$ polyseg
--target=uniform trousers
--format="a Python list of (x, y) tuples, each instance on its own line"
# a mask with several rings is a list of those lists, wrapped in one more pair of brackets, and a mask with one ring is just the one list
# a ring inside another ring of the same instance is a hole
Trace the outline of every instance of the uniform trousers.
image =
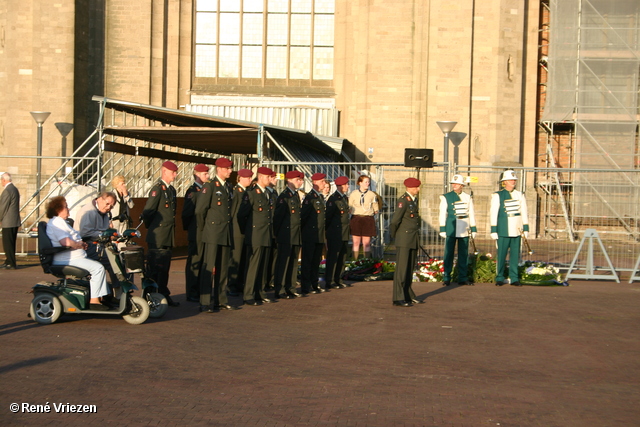
[(301, 277), (301, 289), (303, 293), (309, 293), (312, 289), (317, 290), (319, 287), (318, 283), (319, 275), (319, 268), (322, 257), (322, 252), (324, 247), (324, 243), (306, 242), (303, 241), (302, 246)]
[(172, 257), (172, 251), (170, 247), (156, 247), (149, 243), (149, 247), (147, 259), (149, 274), (152, 280), (156, 282), (158, 286), (158, 292), (165, 296), (169, 296), (171, 293), (168, 288), (169, 274)]
[(227, 292), (228, 270), (231, 246), (206, 243), (203, 243), (204, 249), (201, 268), (199, 275), (200, 289), (200, 304), (204, 306), (208, 306), (212, 304), (215, 306), (225, 305), (228, 303)]
[(325, 283), (328, 285), (338, 285), (342, 284), (342, 274), (344, 270), (348, 248), (348, 241), (330, 239), (327, 242), (327, 257), (325, 277)]
[(264, 272), (268, 258), (268, 253), (271, 249), (270, 247), (262, 246), (250, 247), (252, 246), (247, 246), (247, 250), (250, 252), (249, 263), (243, 294), (243, 300), (248, 301), (253, 299), (259, 301), (267, 298), (264, 290), (265, 280)]
[(188, 253), (185, 268), (185, 291), (187, 298), (198, 299), (200, 294), (200, 290), (199, 275), (202, 264), (204, 245), (203, 243), (198, 244), (198, 241), (188, 240)]
[(6, 257), (5, 265), (16, 267), (16, 244), (18, 231), (18, 227), (9, 227), (7, 228), (2, 228), (2, 238), (3, 246)]
[(402, 247), (396, 247), (397, 257), (396, 268), (394, 276), (393, 297), (393, 301), (404, 301), (409, 302), (414, 299), (416, 296), (412, 288), (413, 274), (417, 258), (417, 249)]
[(275, 269), (274, 282), (275, 296), (279, 296), (283, 288), (288, 295), (296, 291), (298, 268), (298, 261), (300, 250), (300, 246), (287, 244), (279, 244), (277, 251)]
[(469, 238), (465, 237), (457, 238), (453, 236), (447, 236), (445, 241), (444, 264), (444, 281), (450, 281), (453, 265), (456, 242), (458, 247), (458, 282), (466, 282), (468, 279), (468, 254)]
[(509, 254), (509, 277), (512, 283), (519, 281), (518, 268), (520, 254), (521, 236), (516, 237), (498, 237), (497, 244), (498, 244), (497, 255), (497, 266), (496, 282), (503, 282), (505, 278), (504, 275), (507, 253)]
[(231, 252), (231, 259), (229, 269), (229, 282), (228, 286), (230, 291), (237, 292), (242, 292), (246, 277), (247, 267), (247, 251), (244, 242), (244, 235), (240, 235), (238, 239), (234, 237), (234, 245)]

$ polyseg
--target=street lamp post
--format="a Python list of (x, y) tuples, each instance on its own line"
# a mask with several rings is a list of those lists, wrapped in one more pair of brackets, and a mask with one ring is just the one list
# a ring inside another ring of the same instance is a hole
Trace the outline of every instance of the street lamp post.
[(444, 161), (446, 164), (446, 172), (444, 175), (444, 188), (445, 194), (448, 188), (447, 181), (448, 183), (449, 167), (449, 134), (453, 129), (457, 123), (456, 121), (437, 121), (437, 124), (441, 130), (444, 134)]
[(47, 112), (36, 111), (30, 113), (36, 122), (38, 126), (37, 133), (37, 166), (36, 189), (36, 200), (38, 207), (40, 203), (41, 172), (42, 143), (43, 129), (43, 125), (44, 123), (51, 113)]

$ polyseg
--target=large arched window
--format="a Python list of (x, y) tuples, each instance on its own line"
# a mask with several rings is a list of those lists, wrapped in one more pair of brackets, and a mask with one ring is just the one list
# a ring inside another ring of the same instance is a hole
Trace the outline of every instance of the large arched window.
[(259, 81), (278, 81), (277, 86), (295, 86), (305, 81), (305, 86), (326, 86), (333, 78), (334, 48), (334, 18), (335, 0), (197, 0), (195, 14), (195, 43), (194, 78), (196, 83), (202, 85), (231, 84), (235, 79), (239, 85), (259, 85)]

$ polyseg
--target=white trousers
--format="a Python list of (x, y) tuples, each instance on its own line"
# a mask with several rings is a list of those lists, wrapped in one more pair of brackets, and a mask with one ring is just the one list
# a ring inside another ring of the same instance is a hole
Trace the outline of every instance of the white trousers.
[(72, 259), (71, 261), (58, 263), (54, 261), (52, 265), (69, 265), (85, 269), (91, 274), (90, 284), (91, 298), (98, 298), (108, 294), (109, 290), (106, 280), (106, 273), (102, 263), (87, 258)]

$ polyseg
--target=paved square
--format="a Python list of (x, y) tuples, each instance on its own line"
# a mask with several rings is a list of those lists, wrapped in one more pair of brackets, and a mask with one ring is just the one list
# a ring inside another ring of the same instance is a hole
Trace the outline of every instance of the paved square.
[[(391, 304), (391, 282), (356, 283), (354, 287), (230, 312), (199, 314), (196, 304), (184, 301), (184, 258), (173, 260), (170, 287), (181, 307), (171, 308), (165, 317), (138, 326), (130, 325), (118, 317), (63, 316), (57, 324), (41, 326), (26, 317), (32, 295), (26, 292), (39, 280), (51, 280), (32, 257), (29, 266), (13, 271), (0, 271), (0, 419), (3, 425), (75, 425), (88, 423), (122, 425), (247, 425), (255, 426), (322, 425), (367, 426), (606, 426), (639, 425), (640, 403), (640, 284), (573, 281), (570, 287), (496, 287), (490, 284), (444, 288), (438, 283), (414, 283), (415, 292), (427, 303), (404, 309)], [(96, 413), (56, 413), (52, 404), (96, 405)], [(51, 406), (51, 413), (11, 413), (10, 403)]]

